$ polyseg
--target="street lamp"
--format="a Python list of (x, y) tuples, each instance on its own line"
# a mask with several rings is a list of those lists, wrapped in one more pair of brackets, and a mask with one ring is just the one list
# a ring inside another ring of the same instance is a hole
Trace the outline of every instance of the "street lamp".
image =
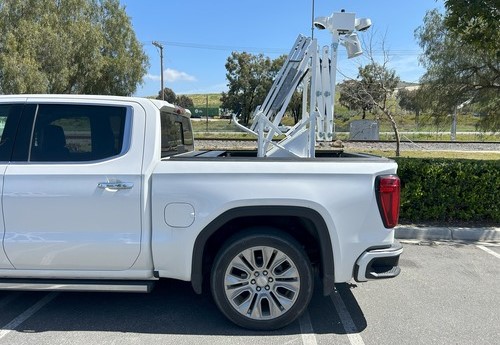
[(156, 41), (153, 41), (152, 44), (158, 48), (159, 48), (160, 52), (160, 56), (161, 78), (161, 87), (160, 91), (161, 95), (161, 99), (164, 100), (164, 85), (163, 66), (163, 45), (160, 43)]

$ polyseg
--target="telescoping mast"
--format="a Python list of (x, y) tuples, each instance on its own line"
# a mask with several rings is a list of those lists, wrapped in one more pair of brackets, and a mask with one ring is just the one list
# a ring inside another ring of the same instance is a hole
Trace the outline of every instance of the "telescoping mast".
[[(331, 142), (334, 138), (334, 109), (338, 45), (344, 45), (349, 59), (362, 54), (361, 45), (356, 31), (366, 31), (371, 25), (371, 20), (367, 18), (356, 18), (354, 13), (350, 13), (343, 11), (333, 13), (327, 17), (317, 17), (314, 21), (314, 26), (319, 30), (327, 29), (332, 35), (331, 47), (325, 46), (319, 51), (317, 39), (299, 35), (282, 67), (278, 73), (270, 90), (263, 103), (256, 108), (252, 115), (252, 126), (248, 128), (238, 123), (236, 115), (232, 117), (237, 126), (243, 130), (254, 135), (258, 138), (258, 157), (315, 157), (316, 142)], [(292, 96), (297, 89), (302, 92), (302, 118), (296, 125), (284, 132), (280, 130), (279, 126)], [(285, 138), (278, 142), (272, 142), (273, 137), (284, 134)]]

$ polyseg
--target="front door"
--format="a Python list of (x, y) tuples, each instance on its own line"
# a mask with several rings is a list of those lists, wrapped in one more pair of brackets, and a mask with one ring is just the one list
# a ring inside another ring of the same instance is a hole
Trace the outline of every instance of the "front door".
[(16, 269), (35, 270), (100, 270), (124, 270), (131, 267), (139, 255), (141, 238), (141, 182), (142, 148), (131, 145), (131, 121), (134, 114), (134, 125), (140, 134), (145, 120), (127, 106), (60, 104), (39, 103), (35, 108), (34, 121), (26, 162), (14, 162), (7, 166), (4, 178), (3, 205), (5, 224), (4, 247), (8, 259)]

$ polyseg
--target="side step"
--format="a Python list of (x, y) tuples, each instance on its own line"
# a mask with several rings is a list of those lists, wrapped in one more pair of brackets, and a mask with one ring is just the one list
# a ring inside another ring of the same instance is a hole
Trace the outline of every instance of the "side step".
[(86, 291), (91, 292), (124, 292), (149, 293), (153, 288), (155, 281), (111, 280), (69, 280), (25, 279), (0, 279), (0, 290), (33, 291), (78, 291), (82, 292)]

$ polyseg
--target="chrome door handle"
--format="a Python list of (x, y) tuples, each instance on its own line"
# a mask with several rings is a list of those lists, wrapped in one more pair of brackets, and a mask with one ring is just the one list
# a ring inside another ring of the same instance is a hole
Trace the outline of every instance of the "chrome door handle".
[(100, 182), (102, 183), (98, 183), (98, 187), (102, 189), (111, 189), (115, 190), (126, 189), (130, 189), (132, 188), (134, 184), (130, 182)]

